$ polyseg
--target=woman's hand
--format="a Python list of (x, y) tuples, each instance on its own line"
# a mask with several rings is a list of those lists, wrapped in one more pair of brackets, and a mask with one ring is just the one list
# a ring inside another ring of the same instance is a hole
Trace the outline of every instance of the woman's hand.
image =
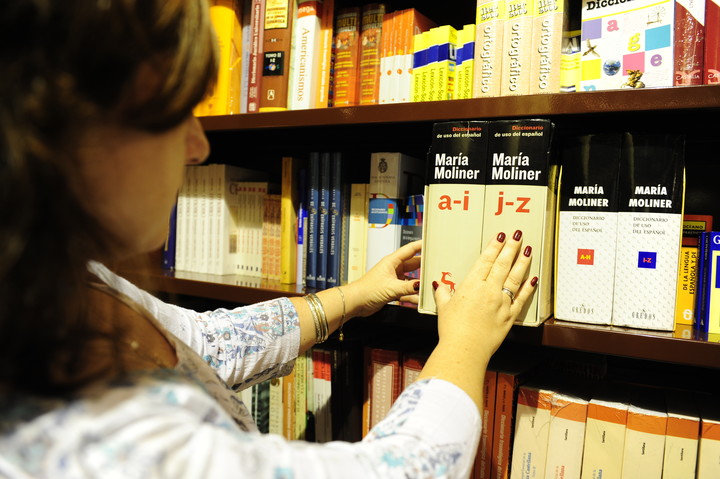
[(403, 246), (393, 253), (385, 257), (358, 280), (343, 287), (349, 306), (353, 312), (353, 316), (367, 316), (376, 312), (389, 302), (398, 300), (417, 304), (418, 298), (419, 281), (415, 279), (411, 280), (405, 280), (405, 274), (420, 268), (420, 259), (421, 241), (419, 240)]
[(502, 232), (485, 248), (467, 276), (452, 295), (447, 285), (439, 285), (435, 294), (438, 311), (438, 330), (440, 342), (448, 342), (456, 346), (465, 345), (475, 349), (487, 357), (482, 360), (488, 360), (499, 347), (535, 289), (537, 277), (528, 280), (527, 275), (531, 261), (532, 246), (522, 247), (522, 232), (516, 231), (510, 239)]

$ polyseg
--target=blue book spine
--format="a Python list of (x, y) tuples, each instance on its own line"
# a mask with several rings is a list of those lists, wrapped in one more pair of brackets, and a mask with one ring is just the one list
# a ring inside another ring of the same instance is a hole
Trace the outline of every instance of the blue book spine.
[(307, 211), (307, 203), (308, 199), (307, 190), (307, 169), (302, 167), (299, 171), (299, 177), (298, 184), (300, 195), (299, 193), (297, 223), (297, 273), (296, 280), (297, 286), (305, 286), (306, 274), (306, 254), (305, 245), (307, 241), (307, 220), (308, 216)]
[(307, 202), (308, 206), (307, 241), (306, 247), (307, 251), (306, 270), (306, 288), (317, 289), (317, 283), (318, 236), (318, 217), (320, 178), (320, 157), (318, 152), (311, 152), (308, 165), (308, 197)]
[(699, 332), (704, 333), (716, 333), (720, 332), (718, 325), (720, 321), (720, 232), (716, 231), (711, 231), (704, 234), (703, 296), (703, 309), (700, 323), (698, 327)]
[(175, 268), (176, 252), (176, 234), (177, 212), (177, 203), (173, 208), (170, 214), (168, 231), (162, 252), (162, 269), (169, 271), (173, 271)]
[(342, 208), (343, 194), (342, 190), (343, 186), (342, 160), (341, 153), (333, 152), (330, 161), (330, 186), (329, 219), (328, 260), (326, 286), (329, 288), (340, 285), (340, 269), (342, 230)]
[(320, 181), (318, 211), (317, 256), (316, 263), (317, 267), (316, 284), (316, 288), (321, 290), (327, 287), (328, 244), (329, 240), (329, 217), (330, 195), (330, 152), (323, 152), (320, 157)]
[(709, 248), (708, 249), (709, 232), (701, 232), (699, 237), (698, 246), (698, 260), (697, 265), (695, 309), (695, 320), (694, 327), (696, 331), (702, 333), (707, 332), (706, 301), (706, 273)]

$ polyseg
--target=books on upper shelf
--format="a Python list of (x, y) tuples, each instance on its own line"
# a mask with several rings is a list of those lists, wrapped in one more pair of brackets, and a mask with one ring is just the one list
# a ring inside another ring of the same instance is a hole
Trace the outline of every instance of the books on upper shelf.
[(606, 90), (624, 88), (669, 87), (674, 84), (674, 70), (673, 51), (675, 2), (671, 0), (636, 0), (632, 2), (598, 2), (591, 0), (583, 0), (582, 18), (582, 59), (581, 63), (582, 73), (581, 86), (583, 90)]
[(290, 62), (291, 68), (291, 73), (288, 77), (288, 87), (287, 108), (293, 110), (316, 108), (316, 103), (320, 79), (321, 41), (322, 37), (321, 22), (324, 5), (323, 1), (317, 0), (292, 0), (297, 2), (296, 5), (294, 25), (292, 29), (292, 45)]
[(533, 31), (534, 5), (537, 0), (505, 0), (505, 23), (503, 29), (501, 80), (500, 95), (524, 95), (530, 93), (531, 73), (531, 61), (533, 42)]
[(700, 233), (698, 253), (698, 264), (697, 287), (695, 321), (695, 328), (697, 332), (715, 334), (720, 332), (720, 280), (718, 274), (720, 263), (720, 232), (714, 231)]
[(370, 269), (383, 257), (393, 252), (400, 247), (401, 227), (400, 216), (402, 199), (412, 193), (419, 192), (424, 181), (424, 161), (400, 152), (372, 152), (370, 160), (370, 168), (367, 239), (366, 258), (366, 270)]
[(684, 136), (674, 134), (626, 133), (624, 138), (619, 177), (619, 208), (612, 325), (672, 331), (675, 324), (676, 286), (682, 227), (685, 179), (684, 154)]
[(503, 35), (506, 12), (506, 4), (504, 0), (477, 0), (476, 19), (475, 56), (473, 86), (473, 98), (501, 96), (501, 78), (503, 55)]
[(569, 22), (568, 15), (567, 0), (559, 0), (547, 1), (534, 0), (534, 5), (532, 33), (532, 44), (530, 62), (530, 83), (529, 94), (544, 93), (556, 93), (560, 92), (561, 63), (563, 36), (568, 29)]
[(561, 163), (556, 240), (555, 315), (558, 319), (599, 324), (610, 324), (612, 319), (618, 215), (618, 178), (622, 135), (609, 133), (576, 136), (565, 139), (561, 151)]
[(250, 48), (248, 60), (248, 82), (247, 105), (247, 113), (253, 113), (259, 111), (259, 106), (260, 84), (262, 76), (263, 60), (263, 49), (265, 6), (265, 0), (251, 0), (251, 11), (246, 14), (250, 16)]
[(359, 104), (359, 85), (358, 81), (359, 69), (360, 25), (360, 7), (347, 7), (339, 10), (335, 20), (334, 45), (333, 98), (333, 106), (353, 106)]
[(703, 85), (703, 75), (705, 40), (705, 18), (706, 0), (675, 0), (675, 18), (674, 67), (675, 71), (674, 86), (693, 85)]
[(380, 66), (383, 20), (386, 9), (385, 3), (370, 3), (362, 6), (361, 11), (360, 44), (360, 58), (358, 78), (359, 84), (359, 105), (379, 104), (379, 92)]
[(720, 0), (706, 0), (705, 21), (705, 42), (703, 60), (703, 84), (715, 84), (720, 83)]
[(279, 111), (288, 109), (288, 85), (292, 39), (292, 29), (296, 0), (265, 0), (262, 65), (262, 77), (260, 81), (259, 111)]
[(473, 75), (475, 60), (475, 37), (476, 33), (475, 24), (465, 24), (462, 29), (458, 31), (458, 36), (456, 52), (455, 82), (454, 99), (463, 99), (472, 98), (473, 80)]

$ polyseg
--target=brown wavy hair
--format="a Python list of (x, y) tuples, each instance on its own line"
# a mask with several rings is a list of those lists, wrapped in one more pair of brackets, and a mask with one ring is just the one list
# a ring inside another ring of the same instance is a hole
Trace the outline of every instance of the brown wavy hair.
[(77, 140), (85, 127), (107, 121), (147, 131), (161, 131), (174, 127), (187, 118), (214, 82), (217, 62), (206, 0), (12, 0), (0, 2), (0, 390), (17, 390), (48, 395), (62, 394), (82, 384), (59, 384), (54, 378), (58, 370), (70, 376), (83, 363), (85, 346), (100, 334), (91, 327), (84, 302), (88, 260), (103, 258), (111, 240), (88, 214), (73, 193)]

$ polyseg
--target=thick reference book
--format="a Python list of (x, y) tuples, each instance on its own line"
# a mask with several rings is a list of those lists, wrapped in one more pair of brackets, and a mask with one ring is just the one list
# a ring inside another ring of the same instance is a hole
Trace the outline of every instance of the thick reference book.
[(305, 248), (307, 252), (306, 257), (306, 271), (305, 284), (307, 288), (315, 289), (319, 287), (317, 285), (318, 263), (318, 233), (320, 190), (320, 152), (311, 152), (309, 158), (308, 164), (307, 207), (308, 212), (307, 227)]
[(324, 5), (321, 0), (297, 0), (297, 7), (293, 32), (293, 42), (291, 62), (292, 67), (289, 79), (288, 108), (294, 110), (315, 108), (320, 74), (321, 39), (322, 35), (321, 28), (321, 18)]
[(720, 231), (702, 232), (700, 237), (699, 260), (700, 265), (698, 279), (698, 286), (696, 322), (695, 329), (701, 333), (720, 333), (720, 277), (718, 273), (720, 269)]
[(571, 393), (560, 391), (553, 395), (551, 405), (551, 418), (548, 436), (548, 446), (545, 464), (545, 479), (581, 479), (581, 472), (586, 421), (587, 415), (588, 399)]
[(665, 399), (668, 419), (666, 431), (664, 457), (662, 462), (664, 478), (693, 478), (696, 470), (699, 434), (700, 434), (700, 414), (693, 396), (686, 391), (676, 390), (666, 390)]
[(620, 478), (622, 474), (623, 452), (624, 452), (628, 409), (628, 404), (618, 397), (603, 394), (591, 399), (588, 405), (587, 412), (582, 469), (582, 479), (589, 479), (602, 477), (613, 478)]
[(506, 0), (506, 16), (502, 48), (501, 95), (524, 95), (530, 93), (531, 73), (531, 56), (533, 44), (533, 30), (534, 5), (536, 0)]
[(599, 324), (610, 324), (612, 316), (618, 210), (618, 180), (622, 134), (590, 134), (571, 137), (564, 141), (561, 150), (561, 165), (556, 242), (555, 317), (563, 320)]
[(360, 6), (343, 8), (339, 10), (335, 20), (334, 45), (333, 49), (334, 55), (333, 78), (333, 106), (353, 106), (359, 103), (359, 63), (360, 31)]
[(473, 98), (501, 96), (501, 79), (503, 55), (502, 54), (503, 36), (505, 21), (505, 0), (477, 0), (476, 19), (475, 56), (473, 82)]
[(625, 442), (623, 455), (622, 478), (627, 479), (645, 478), (650, 479), (661, 479), (663, 475), (663, 461), (666, 438), (667, 420), (667, 414), (663, 398), (657, 391), (643, 388), (639, 388), (637, 393), (633, 394), (628, 410)]
[(474, 477), (478, 479), (489, 479), (491, 476), (491, 471), (494, 429), (495, 406), (497, 386), (497, 372), (492, 365), (486, 370), (483, 387), (483, 404), (480, 439), (474, 467)]
[(265, 0), (264, 30), (263, 35), (262, 77), (260, 82), (259, 111), (280, 111), (288, 109), (288, 89), (293, 22), (296, 0)]
[(531, 80), (529, 90), (529, 94), (544, 93), (559, 93), (561, 84), (560, 80), (561, 72), (560, 66), (562, 53), (563, 35), (568, 29), (569, 22), (567, 5), (568, 0), (539, 1), (535, 0), (534, 5), (532, 35), (532, 45), (530, 61)]
[(362, 105), (379, 103), (380, 70), (380, 51), (382, 39), (382, 29), (386, 6), (382, 3), (371, 3), (362, 5), (361, 14), (359, 68), (358, 80), (359, 84), (359, 103)]
[(715, 84), (720, 83), (720, 0), (706, 0), (705, 21), (705, 41), (703, 61), (703, 84)]
[(685, 179), (684, 158), (684, 136), (672, 134), (626, 133), (623, 145), (619, 184), (619, 204), (613, 315), (612, 324), (639, 328), (672, 331), (675, 323), (676, 286), (681, 237)]
[(697, 399), (701, 413), (701, 423), (696, 475), (696, 479), (712, 479), (720, 477), (720, 412), (716, 396), (707, 394), (698, 394)]
[(422, 260), (418, 312), (428, 314), (437, 314), (432, 281), (448, 285), (452, 291), (464, 278), (480, 254), (483, 247), (483, 216), (485, 196), (486, 159), (488, 144), (488, 121), (459, 121), (434, 123), (431, 145), (428, 154), (424, 204)]
[(329, 233), (330, 219), (330, 164), (331, 152), (320, 152), (319, 180), (319, 189), (317, 224), (317, 257), (316, 288), (320, 290), (325, 289), (327, 286)]
[(511, 479), (543, 479), (545, 475), (545, 467), (548, 448), (552, 401), (554, 391), (538, 385), (527, 384), (520, 387), (517, 400), (515, 426), (510, 473)]
[(248, 72), (248, 86), (247, 113), (259, 112), (259, 104), (260, 86), (263, 70), (263, 63), (265, 2), (264, 0), (252, 0), (251, 11), (245, 14), (251, 16), (250, 25), (250, 46)]
[(552, 297), (554, 244), (558, 167), (550, 151), (554, 126), (551, 121), (543, 119), (524, 119), (520, 120), (498, 120), (490, 122), (486, 175), (486, 184), (481, 245), (485, 246), (502, 231), (510, 238), (517, 229), (522, 231), (523, 248), (531, 245), (533, 260), (528, 273), (528, 278), (539, 277), (539, 282), (535, 292), (518, 317), (517, 324), (537, 326), (552, 314)]
[(680, 328), (687, 330), (690, 335), (690, 328), (694, 325), (695, 311), (695, 304), (698, 282), (697, 272), (698, 268), (699, 238), (701, 233), (705, 231), (712, 231), (713, 215), (699, 215), (683, 214), (683, 230), (678, 273), (675, 320), (676, 324), (676, 331)]
[(675, 40), (674, 51), (675, 73), (674, 86), (703, 85), (703, 73), (705, 38), (705, 18), (706, 0), (675, 0), (675, 24), (674, 28)]
[(280, 281), (284, 284), (291, 284), (296, 282), (297, 274), (298, 221), (299, 193), (298, 179), (300, 166), (300, 158), (287, 156), (282, 158), (281, 201), (281, 274)]

